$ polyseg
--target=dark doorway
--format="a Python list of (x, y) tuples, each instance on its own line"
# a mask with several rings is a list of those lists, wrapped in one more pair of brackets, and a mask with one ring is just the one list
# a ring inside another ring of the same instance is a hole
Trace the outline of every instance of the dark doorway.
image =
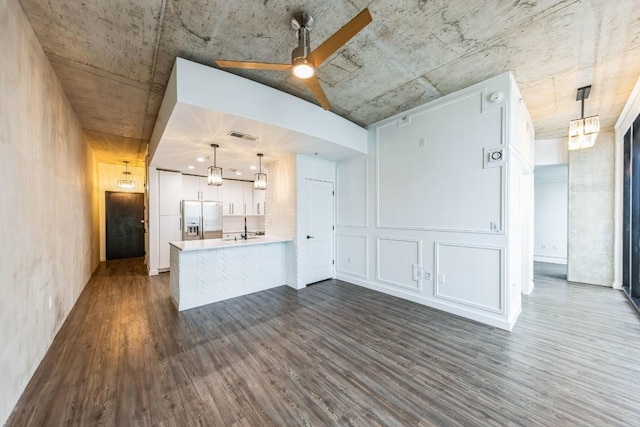
[(145, 255), (144, 244), (144, 193), (111, 192), (107, 191), (106, 194), (105, 211), (106, 221), (106, 260), (125, 258), (141, 257)]

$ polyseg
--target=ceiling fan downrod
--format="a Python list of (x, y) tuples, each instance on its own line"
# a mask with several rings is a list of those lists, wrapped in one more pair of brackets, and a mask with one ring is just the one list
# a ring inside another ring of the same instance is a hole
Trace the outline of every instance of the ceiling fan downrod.
[(302, 59), (306, 59), (310, 52), (310, 37), (309, 33), (313, 29), (314, 21), (313, 17), (305, 12), (298, 12), (291, 17), (291, 27), (296, 31), (296, 35), (298, 39), (298, 45), (292, 52), (292, 64), (295, 64), (296, 60)]

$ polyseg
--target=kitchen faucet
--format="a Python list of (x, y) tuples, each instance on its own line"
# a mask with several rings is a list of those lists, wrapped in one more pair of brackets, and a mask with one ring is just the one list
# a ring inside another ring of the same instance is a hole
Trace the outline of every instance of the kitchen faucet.
[(248, 238), (247, 223), (247, 219), (248, 218), (244, 217), (244, 234), (241, 234), (241, 239), (247, 240)]

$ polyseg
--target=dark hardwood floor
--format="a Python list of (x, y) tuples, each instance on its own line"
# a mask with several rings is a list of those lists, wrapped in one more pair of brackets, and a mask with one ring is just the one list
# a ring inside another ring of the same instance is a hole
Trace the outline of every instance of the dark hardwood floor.
[(593, 426), (638, 425), (640, 414), (640, 319), (621, 291), (594, 286), (570, 284), (558, 277), (557, 266), (537, 265), (536, 288), (532, 296), (523, 296), (523, 312), (512, 333), (474, 323), (429, 308), (338, 281), (326, 281), (299, 291), (283, 287), (178, 313), (169, 298), (168, 274), (147, 278), (141, 260), (115, 260), (100, 265), (11, 415), (7, 426), (73, 425), (244, 426), (332, 425), (389, 426), (470, 425), (589, 425)]

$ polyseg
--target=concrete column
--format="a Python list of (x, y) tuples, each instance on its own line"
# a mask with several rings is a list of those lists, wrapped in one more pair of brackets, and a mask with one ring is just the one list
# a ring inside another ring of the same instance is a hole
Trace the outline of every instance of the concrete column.
[(601, 131), (593, 148), (569, 152), (568, 208), (568, 281), (607, 286), (611, 286), (614, 279), (614, 182), (615, 162), (614, 153), (615, 139), (613, 130)]

